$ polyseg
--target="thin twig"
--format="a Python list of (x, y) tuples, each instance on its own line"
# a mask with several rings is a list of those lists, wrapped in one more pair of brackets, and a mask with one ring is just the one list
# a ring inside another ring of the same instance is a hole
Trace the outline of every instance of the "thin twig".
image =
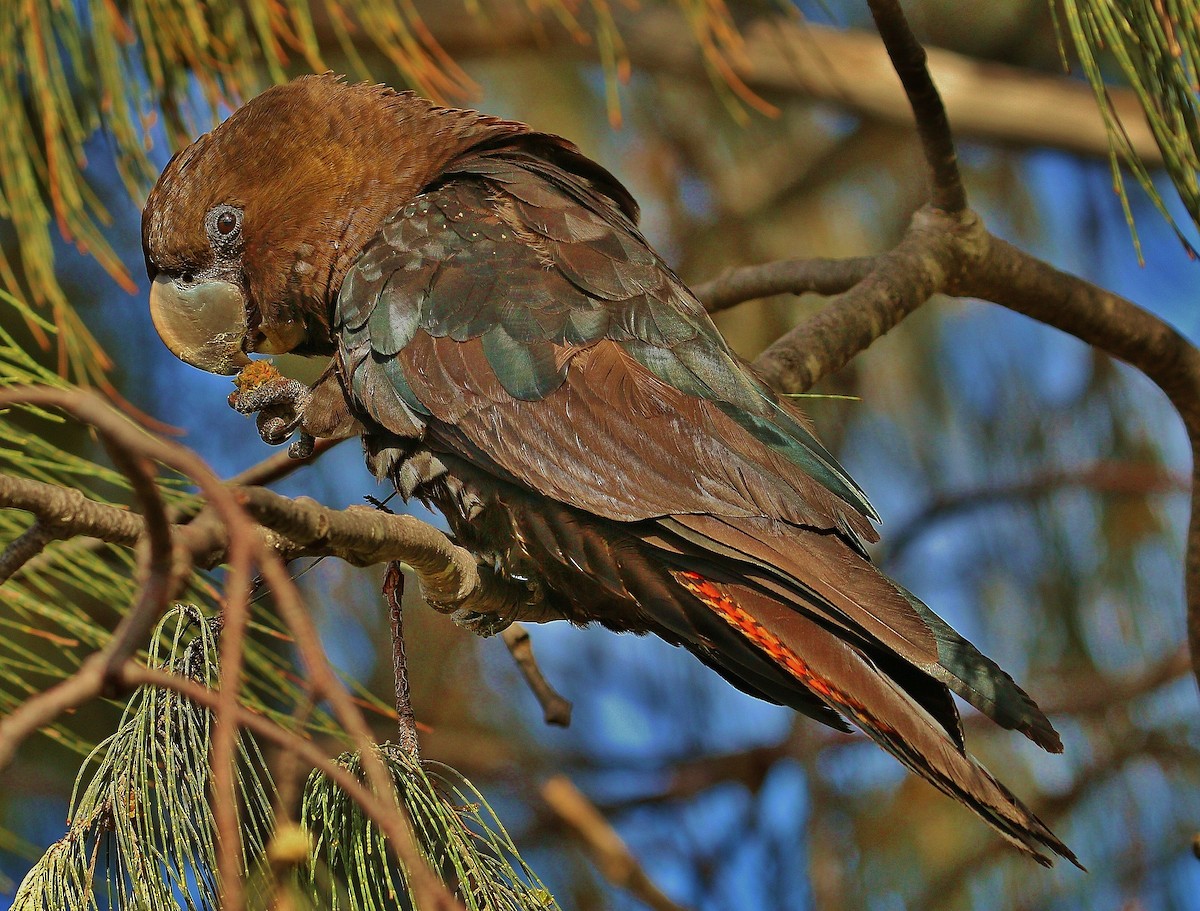
[(177, 566), (171, 528), (156, 480), (156, 472), (151, 462), (138, 452), (132, 440), (123, 440), (119, 434), (106, 433), (101, 429), (111, 457), (116, 467), (124, 473), (141, 508), (145, 529), (141, 542), (145, 547), (143, 560), (139, 560), (139, 594), (134, 606), (120, 621), (106, 650), (106, 673), (111, 673), (144, 644), (149, 631), (165, 610), (187, 570), (186, 566)]
[(939, 521), (994, 504), (1045, 497), (1065, 488), (1082, 487), (1101, 493), (1123, 495), (1144, 495), (1166, 492), (1190, 492), (1190, 479), (1157, 465), (1113, 462), (1099, 462), (1075, 468), (1055, 468), (1041, 471), (1015, 481), (991, 483), (937, 495), (915, 514), (889, 533), (885, 544), (874, 556), (881, 563), (898, 559), (921, 536), (934, 529)]
[(571, 702), (559, 694), (544, 677), (533, 653), (531, 638), (527, 630), (519, 623), (513, 623), (501, 632), (501, 636), (529, 687), (537, 699), (543, 711), (544, 722), (548, 725), (566, 727), (570, 725), (573, 706)]
[(219, 688), (211, 750), (213, 810), (217, 842), (217, 856), (222, 892), (222, 909), (241, 911), (245, 903), (241, 864), (243, 855), (242, 827), (239, 820), (238, 777), (236, 763), (239, 734), (238, 711), (240, 707), (242, 670), (250, 604), (251, 578), (250, 553), (237, 553), (225, 583), (221, 615), (222, 622), (219, 647)]
[(20, 535), (7, 545), (0, 557), (0, 586), (8, 580), (35, 556), (43, 551), (46, 545), (62, 536), (62, 532), (55, 526), (37, 517), (33, 524)]
[(408, 669), (403, 628), (403, 606), (404, 578), (402, 565), (395, 561), (390, 561), (385, 568), (382, 591), (388, 608), (391, 633), (395, 696), (398, 724), (398, 743), (401, 748), (415, 757), (419, 757), (419, 741), (411, 699)]

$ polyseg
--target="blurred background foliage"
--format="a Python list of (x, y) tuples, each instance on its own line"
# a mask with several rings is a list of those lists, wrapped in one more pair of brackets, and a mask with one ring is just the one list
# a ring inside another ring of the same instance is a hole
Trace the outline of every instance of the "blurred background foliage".
[[(547, 677), (576, 704), (570, 730), (548, 730), (498, 641), (478, 641), (414, 602), (407, 624), (415, 703), (426, 754), (470, 776), (564, 909), (636, 908), (636, 901), (607, 884), (538, 796), (544, 778), (564, 771), (602, 808), (662, 890), (682, 905), (705, 909), (1200, 908), (1200, 868), (1189, 845), (1200, 824), (1200, 722), (1184, 656), (1181, 563), (1186, 514), (1187, 443), (1170, 406), (1145, 379), (1071, 339), (984, 303), (935, 300), (816, 391), (860, 398), (810, 400), (820, 431), (871, 496), (884, 519), (880, 563), (1025, 683), (1063, 730), (1066, 754), (1050, 758), (968, 716), (970, 747), (1052, 824), (1092, 871), (1032, 869), (969, 816), (860, 738), (842, 737), (736, 692), (685, 654), (659, 642), (553, 625), (531, 631)], [(272, 80), (324, 68), (416, 89), (563, 133), (620, 176), (644, 205), (646, 234), (692, 284), (732, 266), (786, 257), (864, 255), (892, 245), (926, 191), (920, 151), (909, 127), (774, 80), (743, 85), (740, 37), (798, 12), (776, 0), (215, 0), (8, 0), (0, 10), (0, 280), (12, 295), (0, 309), (2, 381), (92, 381), (172, 428), (228, 477), (268, 455), (250, 424), (226, 408), (227, 383), (177, 363), (157, 341), (146, 315), (138, 229), (140, 199), (171, 151)], [(1091, 154), (960, 134), (960, 154), (972, 202), (993, 230), (1053, 263), (1134, 299), (1200, 341), (1195, 265), (1177, 239), (1194, 237), (1186, 148), (1195, 134), (1195, 46), (1190, 3), (1064, 3), (1056, 18), (1044, 0), (905, 2), (920, 37), (992, 72), (1105, 79), (1148, 93), (1173, 84), (1175, 129), (1156, 131), (1161, 155), (1131, 172), (1151, 185), (1116, 194), (1106, 149)], [(0, 711), (69, 672), (102, 641), (133, 594), (128, 553), (60, 543), (0, 590)], [(119, 707), (91, 706), (25, 747), (0, 784), (0, 909), (41, 850), (63, 835), (72, 779), (86, 750), (116, 729)], [(301, 577), (333, 658), (374, 708), (381, 741), (390, 737), (391, 666), (378, 571), (356, 571), (327, 559)], [(119, 503), (129, 495), (87, 433), (39, 415), (14, 414), (0, 428), (2, 470), (57, 481)], [(250, 674), (256, 707), (287, 717), (297, 704), (290, 650), (262, 600)], [(277, 486), (339, 507), (381, 494), (350, 442)], [(739, 351), (749, 358), (822, 301), (783, 297), (739, 306), (717, 320)], [(870, 38), (865, 3), (825, 0), (800, 6), (800, 14)], [(1127, 59), (1112, 37), (1144, 33), (1113, 18), (1117, 7), (1129, 15), (1161, 9), (1158, 28), (1145, 17), (1144, 57)], [(1063, 75), (1059, 37), (1093, 50), (1075, 75)], [(198, 581), (191, 600), (212, 607), (220, 575)], [(4, 514), (3, 540), (20, 533), (25, 520)], [(1136, 223), (1144, 266), (1129, 236), (1126, 209)], [(822, 56), (817, 39), (793, 52)], [(344, 747), (327, 726), (331, 754)]]

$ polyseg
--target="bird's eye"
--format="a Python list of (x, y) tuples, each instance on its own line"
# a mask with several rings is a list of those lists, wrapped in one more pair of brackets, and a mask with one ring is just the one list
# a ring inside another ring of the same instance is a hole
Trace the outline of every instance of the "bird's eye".
[(205, 220), (207, 231), (210, 241), (217, 250), (227, 254), (232, 253), (240, 238), (242, 223), (242, 210), (227, 204), (221, 204), (209, 211)]
[(181, 280), (186, 284), (190, 284), (194, 282), (195, 276), (191, 271), (182, 273)]

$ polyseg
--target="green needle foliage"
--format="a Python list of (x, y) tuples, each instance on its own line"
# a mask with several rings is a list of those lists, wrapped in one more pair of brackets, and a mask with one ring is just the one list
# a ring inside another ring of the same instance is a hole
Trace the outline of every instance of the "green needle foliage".
[[(87, 655), (105, 646), (119, 617), (137, 597), (137, 572), (132, 551), (89, 539), (73, 539), (51, 543), (0, 587), (0, 714), (7, 714), (27, 699), (74, 674)], [(22, 407), (0, 414), (0, 473), (74, 489), (99, 502), (125, 507), (132, 499), (127, 478), (107, 464), (99, 447), (82, 431), (69, 425), (60, 415)], [(251, 634), (246, 644), (244, 702), (251, 709), (288, 725), (294, 708), (307, 702), (287, 633), (281, 626), (268, 597), (253, 603)], [(42, 365), (3, 326), (17, 316), (37, 322), (52, 337), (56, 329), (18, 299), (0, 292), (0, 389), (34, 383), (69, 389), (72, 384)], [(82, 757), (88, 755), (104, 732), (83, 728), (66, 718), (40, 733)], [(216, 612), (219, 579), (197, 571), (180, 597), (211, 614)], [(159, 488), (168, 507), (193, 513), (196, 498), (183, 478), (164, 477)], [(17, 510), (0, 510), (0, 549), (29, 529), (32, 517)], [(341, 737), (340, 729), (323, 710), (311, 713), (308, 729), (325, 736)], [(391, 710), (376, 697), (362, 691), (356, 695), (375, 713), (390, 714)], [(29, 752), (39, 749), (36, 738), (24, 747)], [(14, 837), (0, 829), (0, 845)], [(114, 710), (107, 724), (117, 722)]]
[(1114, 110), (1105, 86), (1115, 71), (1136, 92), (1164, 161), (1166, 170), (1194, 225), (1200, 228), (1200, 124), (1197, 117), (1200, 100), (1200, 4), (1194, 0), (1063, 0), (1063, 10), (1068, 32), (1083, 72), (1092, 85), (1109, 133), (1114, 184), (1120, 196), (1132, 232), (1133, 221), (1119, 164), (1123, 162), (1177, 232), (1190, 253), (1196, 255), (1169, 213), (1149, 171), (1133, 147)]
[[(178, 908), (213, 909), (219, 908), (213, 819), (208, 798), (210, 771), (208, 757), (213, 715), (172, 691), (143, 686), (131, 698), (117, 732), (98, 746), (84, 764), (72, 801), (69, 832), (50, 848), (25, 878), (14, 901), (14, 911), (109, 908), (119, 911), (173, 911)], [(150, 654), (150, 663), (211, 687), (217, 682), (216, 623), (191, 606), (173, 609), (159, 625)], [(269, 778), (253, 740), (243, 736), (239, 744), (240, 817), (248, 871), (261, 859), (272, 819)]]
[[(164, 911), (219, 908), (214, 822), (209, 800), (212, 713), (170, 690), (143, 686), (131, 697), (116, 733), (97, 746), (82, 767), (72, 800), (68, 833), (48, 849), (22, 882), (13, 905), (14, 911), (60, 911), (65, 908)], [(243, 732), (238, 745), (239, 812), (244, 850), (244, 872), (254, 907), (269, 907), (280, 886), (291, 889), (293, 902), (322, 908), (368, 911), (416, 907), (402, 870), (395, 864), (384, 837), (353, 800), (321, 774), (312, 773), (305, 788), (301, 816), (309, 854), (294, 882), (274, 883), (267, 857), (272, 834), (274, 785), (254, 740)], [(558, 905), (526, 864), (483, 797), (461, 775), (438, 763), (423, 763), (391, 744), (378, 747), (413, 824), (421, 853), (470, 911), (556, 911)], [(148, 662), (211, 687), (217, 684), (219, 620), (205, 617), (196, 607), (182, 605), (169, 612), (156, 631)], [(361, 778), (358, 754), (344, 754), (338, 762)]]
[[(420, 852), (470, 911), (556, 911), (558, 904), (520, 857), (505, 829), (479, 792), (455, 771), (439, 763), (421, 762), (392, 743), (378, 746), (378, 753), (390, 770), (400, 798), (411, 819)], [(307, 868), (308, 892), (326, 895), (332, 911), (378, 911), (414, 907), (414, 898), (380, 831), (353, 800), (321, 773), (313, 772), (306, 785), (302, 811), (303, 824), (312, 837), (312, 861)], [(348, 753), (339, 758), (340, 764), (362, 779), (360, 756)]]

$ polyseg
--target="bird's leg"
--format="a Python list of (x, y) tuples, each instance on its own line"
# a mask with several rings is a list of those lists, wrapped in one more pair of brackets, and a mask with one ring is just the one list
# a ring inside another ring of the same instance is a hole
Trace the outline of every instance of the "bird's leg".
[(310, 389), (299, 381), (285, 377), (268, 361), (256, 361), (243, 368), (234, 381), (237, 388), (228, 398), (229, 405), (242, 414), (257, 414), (256, 423), (261, 438), (270, 445), (281, 445), (299, 429), (299, 437), (288, 449), (291, 458), (305, 458), (312, 453), (315, 441), (313, 436), (301, 428), (305, 410), (312, 394)]

